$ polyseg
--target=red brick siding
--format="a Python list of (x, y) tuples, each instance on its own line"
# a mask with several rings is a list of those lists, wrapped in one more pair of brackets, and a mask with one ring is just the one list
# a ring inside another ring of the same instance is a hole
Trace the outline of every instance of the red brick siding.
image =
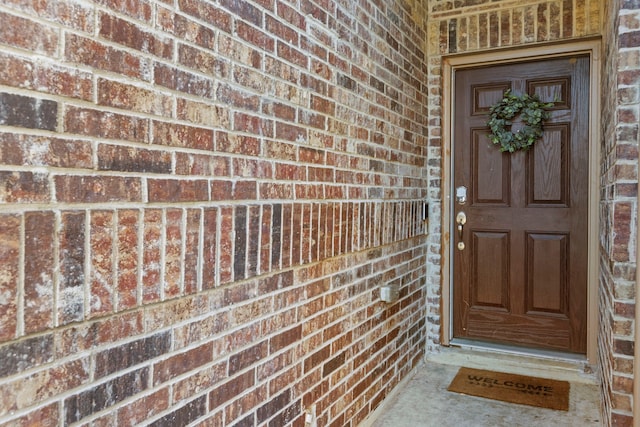
[[(304, 410), (315, 406), (318, 425), (356, 425), (371, 413), (424, 356), (426, 331), (426, 229), (418, 213), (427, 194), (426, 164), (427, 112), (426, 16), (420, 2), (303, 2), (300, 7), (270, 0), (209, 2), (204, 0), (146, 1), (99, 0), (80, 3), (56, 0), (37, 4), (8, 0), (0, 8), (0, 232), (0, 424), (187, 425), (304, 425)], [(388, 282), (400, 286), (401, 299), (392, 305), (379, 302), (379, 286)]]
[(601, 215), (601, 268), (602, 274), (600, 294), (601, 314), (601, 331), (599, 337), (599, 345), (603, 387), (604, 414), (607, 425), (620, 426), (631, 426), (637, 414), (633, 414), (633, 382), (634, 330), (636, 303), (635, 286), (636, 276), (637, 204), (638, 162), (638, 110), (640, 103), (638, 96), (638, 87), (640, 83), (640, 64), (637, 59), (640, 48), (639, 3), (626, 1), (610, 5), (605, 11), (604, 34), (603, 125), (602, 161), (603, 171), (600, 181), (602, 186)]

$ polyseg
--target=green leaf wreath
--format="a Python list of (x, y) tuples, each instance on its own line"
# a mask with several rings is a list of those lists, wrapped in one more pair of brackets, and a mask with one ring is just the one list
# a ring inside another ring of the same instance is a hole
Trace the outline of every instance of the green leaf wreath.
[[(486, 125), (490, 128), (490, 139), (492, 143), (500, 147), (500, 151), (513, 153), (518, 150), (528, 150), (536, 141), (542, 137), (543, 122), (549, 119), (550, 114), (546, 109), (554, 106), (553, 102), (543, 103), (538, 96), (525, 94), (518, 96), (507, 90), (502, 100), (489, 108), (490, 118)], [(512, 119), (519, 115), (525, 126), (515, 133), (511, 131)]]

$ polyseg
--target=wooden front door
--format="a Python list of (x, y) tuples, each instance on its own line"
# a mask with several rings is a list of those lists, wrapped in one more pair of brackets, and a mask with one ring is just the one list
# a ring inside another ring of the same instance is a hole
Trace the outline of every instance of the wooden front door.
[[(561, 58), (460, 70), (455, 72), (453, 160), (453, 211), (451, 238), (453, 253), (453, 337), (585, 354), (586, 350), (587, 290), (589, 138), (589, 56), (572, 56)], [(502, 153), (489, 139), (486, 124), (490, 107), (501, 100), (507, 88), (514, 94), (537, 94), (545, 102), (554, 101), (550, 119), (544, 123), (544, 135), (528, 152)], [(456, 221), (462, 211), (467, 220), (460, 230)]]

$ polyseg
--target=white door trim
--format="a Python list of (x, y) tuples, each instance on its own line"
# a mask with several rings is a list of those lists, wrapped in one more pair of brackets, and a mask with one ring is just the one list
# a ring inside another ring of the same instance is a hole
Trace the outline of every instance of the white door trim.
[(587, 344), (586, 363), (594, 365), (597, 360), (599, 260), (598, 250), (599, 222), (599, 175), (600, 145), (599, 141), (600, 127), (598, 118), (600, 114), (600, 76), (601, 58), (599, 37), (576, 41), (538, 45), (443, 57), (443, 137), (442, 238), (441, 246), (442, 262), (442, 290), (441, 343), (446, 346), (450, 345), (453, 331), (452, 312), (452, 250), (450, 237), (452, 233), (451, 213), (452, 209), (451, 190), (452, 181), (453, 141), (454, 82), (456, 70), (484, 65), (549, 58), (579, 54), (589, 54), (590, 64), (589, 153), (589, 210), (588, 215), (589, 245), (588, 249)]

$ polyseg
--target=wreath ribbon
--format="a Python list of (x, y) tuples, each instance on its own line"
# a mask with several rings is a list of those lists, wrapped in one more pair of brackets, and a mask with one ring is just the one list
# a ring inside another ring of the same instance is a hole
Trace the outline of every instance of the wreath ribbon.
[[(554, 106), (553, 102), (546, 103), (541, 101), (538, 95), (532, 95), (524, 94), (519, 96), (512, 94), (510, 90), (506, 90), (502, 100), (491, 107), (489, 111), (490, 119), (486, 124), (490, 129), (490, 139), (492, 143), (500, 147), (500, 151), (513, 153), (518, 150), (528, 150), (543, 134), (543, 122), (549, 119), (550, 114), (546, 109)], [(524, 124), (523, 128), (515, 132), (511, 131), (512, 120), (519, 115)]]

